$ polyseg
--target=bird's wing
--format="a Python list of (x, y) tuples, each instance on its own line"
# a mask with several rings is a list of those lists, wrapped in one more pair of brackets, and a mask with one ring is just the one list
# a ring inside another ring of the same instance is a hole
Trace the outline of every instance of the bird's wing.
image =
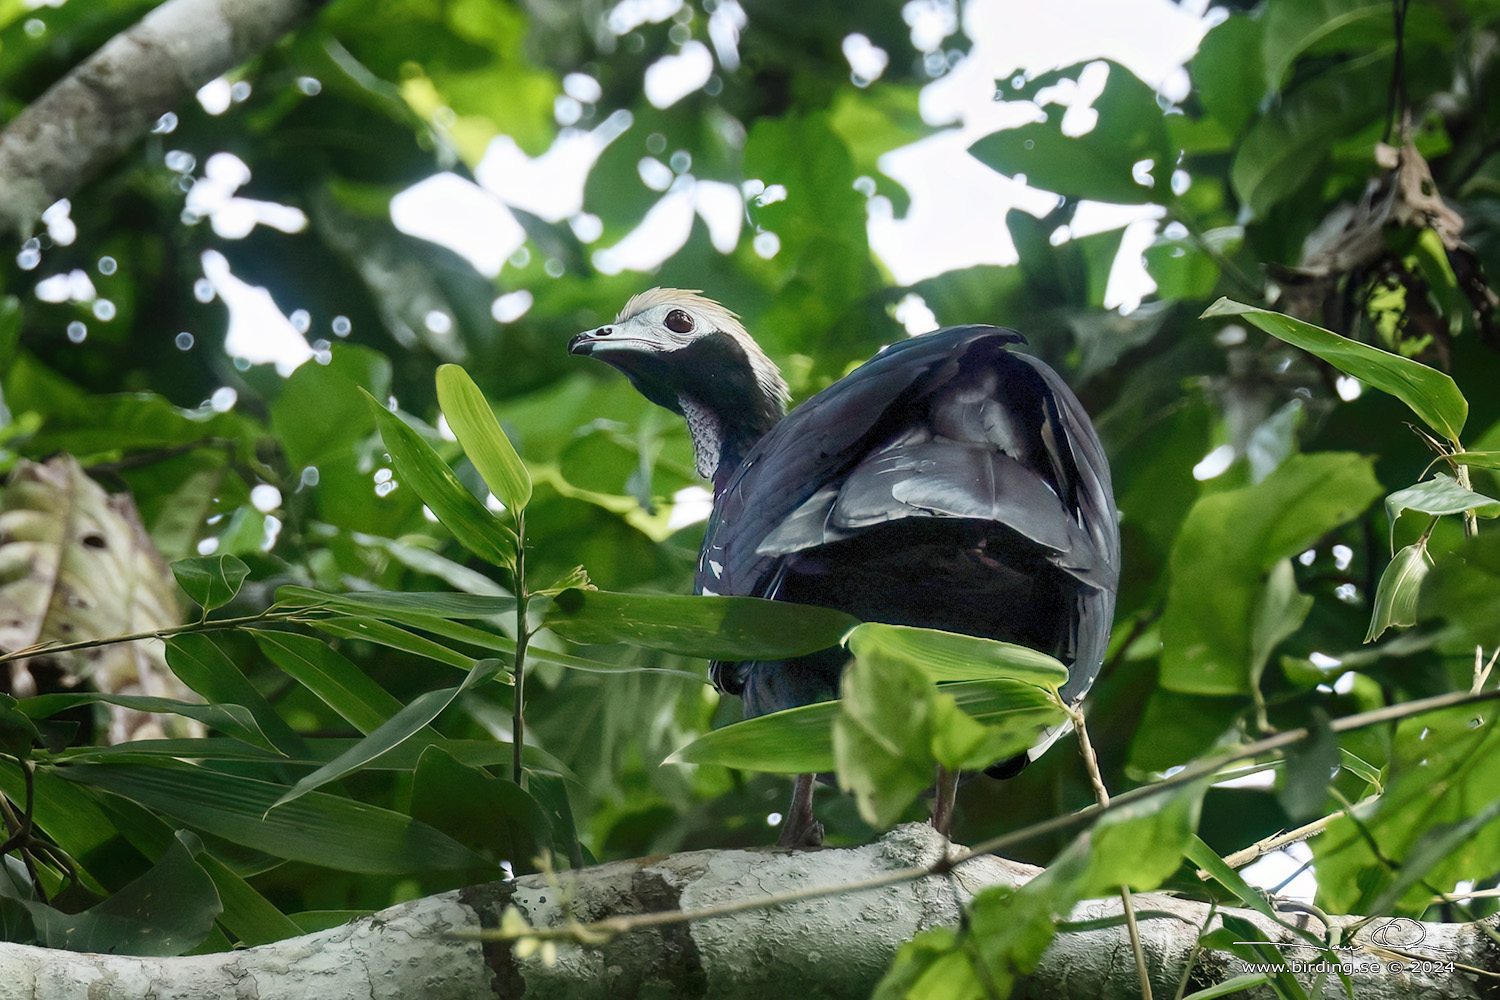
[(1048, 560), (1093, 587), (1113, 591), (1118, 572), (1118, 537), (1105, 457), (1082, 407), (1060, 378), (1038, 359), (1005, 349), (1020, 336), (998, 328), (973, 326), (948, 329), (893, 346), (790, 414), (754, 448), (719, 498), (705, 538), (698, 583), (709, 592), (769, 596), (783, 556), (846, 538), (874, 525), (909, 516), (962, 517), (1002, 523), (1046, 553)]

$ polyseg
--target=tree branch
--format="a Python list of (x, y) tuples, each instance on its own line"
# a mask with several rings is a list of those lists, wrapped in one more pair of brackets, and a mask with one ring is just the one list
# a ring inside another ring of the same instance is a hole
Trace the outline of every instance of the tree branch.
[[(931, 926), (956, 924), (970, 896), (993, 885), (1021, 885), (1039, 869), (989, 856), (974, 857), (942, 875), (686, 922), (661, 925), (584, 944), (560, 944), (555, 963), (516, 958), (508, 942), (475, 939), (475, 934), (496, 930), (507, 907), (514, 906), (538, 929), (644, 913), (715, 908), (726, 902), (878, 878), (913, 868), (940, 866), (953, 848), (927, 825), (900, 827), (870, 846), (819, 851), (702, 851), (609, 864), (549, 878), (541, 875), (461, 890), (407, 903), (324, 932), (223, 954), (178, 958), (138, 958), (61, 952), (19, 945), (0, 945), (0, 982), (38, 1000), (259, 996), (261, 1000), (424, 996), (433, 1000), (485, 997), (767, 996), (779, 992), (808, 997), (867, 997), (900, 945)], [(1461, 968), (1495, 969), (1494, 947), (1477, 924), (1425, 924), (1333, 917), (1349, 950), (1336, 954), (1358, 970), (1351, 975), (1361, 1000), (1416, 996), (1444, 1000), (1492, 995), (1494, 980)], [(1136, 896), (1143, 944), (1157, 989), (1168, 995), (1185, 978), (1197, 990), (1248, 971), (1228, 954), (1198, 947), (1200, 933), (1221, 928), (1224, 915), (1251, 922), (1271, 941), (1301, 947), (1281, 949), (1285, 959), (1311, 964), (1327, 957), (1259, 914), (1149, 893)], [(1020, 995), (1070, 1000), (1140, 996), (1119, 900), (1086, 902), (1074, 910)], [(1455, 962), (1454, 972), (1389, 972), (1403, 954)], [(1319, 974), (1314, 969), (1297, 979), (1309, 985)], [(1270, 996), (1252, 989), (1236, 996)]]
[(71, 193), (142, 137), (162, 115), (207, 83), (257, 53), (324, 4), (327, 0), (168, 0), (129, 29), (116, 36), (50, 88), (0, 131), (0, 231), (27, 239), (45, 208)]

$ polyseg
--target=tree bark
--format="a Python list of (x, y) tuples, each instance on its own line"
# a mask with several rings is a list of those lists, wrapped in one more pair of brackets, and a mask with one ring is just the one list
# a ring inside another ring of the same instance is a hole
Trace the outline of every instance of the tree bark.
[[(701, 996), (732, 998), (790, 994), (798, 999), (867, 997), (901, 945), (926, 928), (955, 924), (971, 895), (993, 885), (1019, 886), (1039, 870), (995, 857), (981, 856), (940, 875), (634, 931), (589, 944), (560, 944), (555, 962), (517, 958), (509, 944), (457, 936), (497, 927), (507, 906), (515, 905), (533, 927), (543, 928), (622, 915), (698, 909), (765, 896), (858, 882), (939, 862), (950, 845), (927, 826), (909, 824), (864, 847), (815, 851), (702, 851), (607, 864), (550, 879), (540, 875), (459, 890), (400, 905), (327, 931), (230, 953), (180, 958), (129, 958), (0, 944), (0, 1000), (99, 1000), (257, 997), (261, 1000), (333, 1000), (420, 996), (432, 1000), (488, 997), (603, 998)], [(1494, 996), (1495, 980), (1462, 970), (1419, 973), (1390, 970), (1395, 948), (1491, 972), (1500, 968), (1500, 948), (1481, 925), (1375, 921), (1352, 931), (1359, 918), (1335, 918), (1352, 950), (1341, 952), (1361, 1000), (1416, 996), (1436, 1000)], [(1118, 900), (1086, 902), (1075, 909), (1017, 996), (1097, 1000), (1140, 996)], [(1203, 930), (1221, 925), (1207, 905), (1152, 892), (1135, 898), (1156, 995), (1173, 996)], [(1197, 954), (1189, 992), (1248, 971), (1228, 954), (1207, 951)], [(1292, 942), (1284, 928), (1249, 911), (1220, 910), (1253, 923), (1272, 941)], [(1286, 957), (1311, 966), (1324, 956), (1288, 949)], [(1317, 968), (1295, 974), (1307, 989), (1317, 977)], [(1330, 996), (1343, 990), (1334, 974), (1324, 984)], [(1272, 996), (1265, 988), (1234, 994), (1238, 997)]]
[(322, 0), (168, 0), (129, 29), (116, 36), (51, 87), (0, 131), (0, 231), (27, 239), (46, 207), (75, 191), (87, 179), (130, 147), (164, 114), (207, 83), (263, 49), (326, 2)]

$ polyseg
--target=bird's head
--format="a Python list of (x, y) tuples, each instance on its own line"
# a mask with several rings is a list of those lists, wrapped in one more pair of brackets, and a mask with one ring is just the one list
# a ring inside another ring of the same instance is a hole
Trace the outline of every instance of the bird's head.
[(778, 368), (749, 335), (735, 313), (697, 292), (656, 287), (631, 298), (612, 323), (574, 336), (567, 347), (571, 354), (592, 356), (621, 371), (647, 399), (687, 417), (697, 453), (699, 473), (717, 482), (728, 474), (752, 445), (782, 417), (790, 394)]

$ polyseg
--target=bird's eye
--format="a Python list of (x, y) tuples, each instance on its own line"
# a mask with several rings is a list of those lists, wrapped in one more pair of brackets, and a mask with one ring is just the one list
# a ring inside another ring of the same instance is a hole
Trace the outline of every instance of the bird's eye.
[(691, 316), (681, 309), (673, 309), (667, 315), (664, 320), (666, 327), (674, 333), (683, 334), (690, 332), (694, 326), (694, 322)]

